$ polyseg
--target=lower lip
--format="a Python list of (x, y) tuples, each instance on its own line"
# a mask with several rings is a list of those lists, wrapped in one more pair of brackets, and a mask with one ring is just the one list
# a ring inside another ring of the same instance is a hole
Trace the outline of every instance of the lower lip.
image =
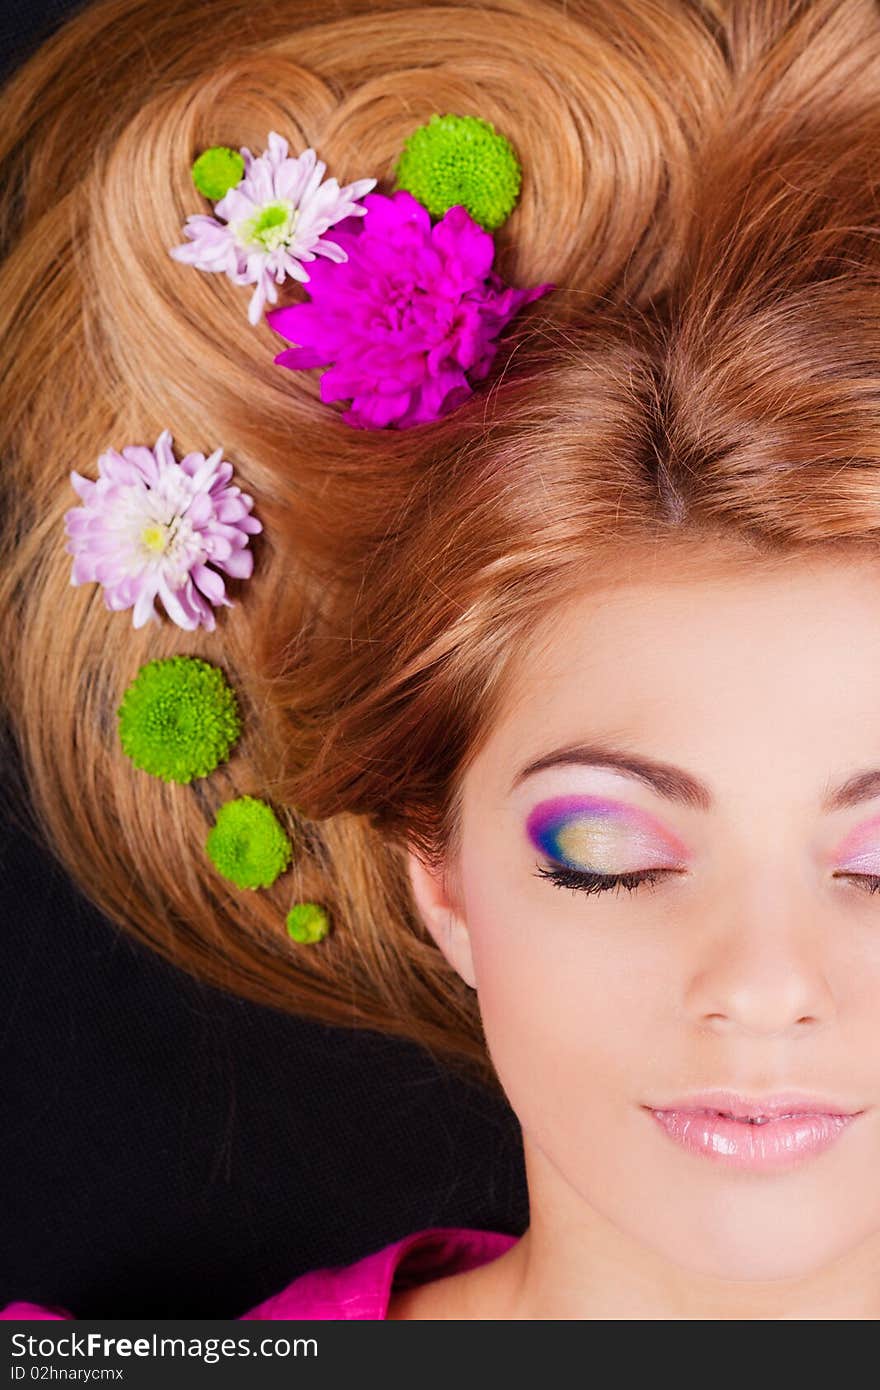
[(763, 1171), (788, 1168), (829, 1148), (843, 1131), (857, 1118), (859, 1114), (804, 1114), (771, 1120), (761, 1125), (727, 1118), (708, 1110), (653, 1110), (649, 1111), (667, 1135), (690, 1151), (733, 1167)]

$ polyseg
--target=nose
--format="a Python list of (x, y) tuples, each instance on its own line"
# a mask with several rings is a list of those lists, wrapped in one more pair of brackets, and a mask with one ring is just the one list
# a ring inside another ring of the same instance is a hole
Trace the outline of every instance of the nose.
[(827, 952), (823, 944), (823, 925), (815, 907), (794, 895), (784, 897), (775, 890), (738, 892), (702, 934), (686, 990), (686, 1007), (693, 1021), (720, 1032), (762, 1035), (797, 1034), (827, 1022), (834, 1012), (834, 999), (827, 972)]

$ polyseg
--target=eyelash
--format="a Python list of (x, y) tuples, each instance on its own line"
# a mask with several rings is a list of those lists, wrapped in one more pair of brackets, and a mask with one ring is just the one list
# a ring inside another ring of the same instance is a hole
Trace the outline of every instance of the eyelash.
[(855, 882), (864, 891), (872, 894), (876, 892), (880, 891), (880, 876), (848, 874), (835, 874), (834, 877), (844, 878)]
[(538, 865), (537, 876), (546, 878), (559, 887), (587, 893), (596, 893), (608, 891), (621, 886), (632, 892), (643, 885), (652, 886), (664, 873), (673, 872), (668, 870), (655, 870), (618, 874), (602, 874), (579, 870), (564, 866), (549, 868)]
[[(621, 886), (632, 892), (644, 885), (652, 886), (664, 875), (677, 872), (673, 870), (653, 870), (620, 874), (599, 874), (563, 866), (551, 868), (538, 866), (536, 876), (548, 879), (558, 887), (590, 894), (605, 892)], [(880, 876), (849, 874), (838, 874), (833, 876), (854, 881), (860, 890), (872, 894), (880, 891)]]

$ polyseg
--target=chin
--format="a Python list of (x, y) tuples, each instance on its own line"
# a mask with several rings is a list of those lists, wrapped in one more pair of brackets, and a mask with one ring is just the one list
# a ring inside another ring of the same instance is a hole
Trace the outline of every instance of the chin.
[(759, 1283), (805, 1279), (817, 1274), (866, 1239), (871, 1232), (850, 1230), (842, 1221), (836, 1220), (832, 1204), (817, 1213), (816, 1209), (799, 1205), (788, 1212), (780, 1212), (772, 1222), (749, 1219), (747, 1213), (738, 1210), (735, 1199), (725, 1206), (720, 1198), (718, 1212), (703, 1215), (682, 1238), (682, 1231), (643, 1232), (640, 1238), (658, 1254), (690, 1273), (725, 1282)]
[[(675, 1261), (692, 1273), (721, 1281), (758, 1284), (776, 1281), (795, 1281), (815, 1275), (845, 1253), (848, 1248), (830, 1239), (827, 1244), (813, 1241), (794, 1249), (748, 1250), (741, 1247), (718, 1244), (700, 1251), (689, 1249)], [(674, 1252), (666, 1252), (674, 1258)]]

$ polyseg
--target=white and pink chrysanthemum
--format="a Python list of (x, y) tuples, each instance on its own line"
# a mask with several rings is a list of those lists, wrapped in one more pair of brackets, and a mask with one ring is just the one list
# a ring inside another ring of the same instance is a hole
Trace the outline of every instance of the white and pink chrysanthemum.
[(234, 606), (227, 597), (220, 569), (238, 580), (251, 577), (254, 557), (248, 548), (249, 536), (262, 531), (262, 523), (250, 514), (254, 499), (229, 483), (234, 466), (222, 458), (222, 448), (208, 456), (192, 452), (178, 462), (173, 454), (171, 432), (164, 430), (152, 450), (143, 446), (127, 446), (120, 452), (109, 450), (98, 459), (99, 477), (94, 482), (71, 470), (70, 479), (83, 504), (65, 512), (66, 551), (74, 556), (71, 585), (96, 582), (103, 586), (105, 605), (116, 612), (133, 606), (134, 629), (160, 617), (153, 603), (158, 596), (170, 618), (182, 628), (215, 630), (214, 605)]
[(257, 158), (245, 146), (240, 149), (245, 169), (245, 177), (214, 205), (215, 216), (197, 214), (189, 217), (183, 231), (190, 240), (170, 250), (173, 258), (208, 272), (224, 272), (237, 284), (256, 284), (247, 315), (252, 325), (259, 322), (265, 303), (277, 303), (277, 286), (289, 277), (307, 284), (310, 279), (302, 264), (322, 255), (340, 264), (348, 259), (342, 248), (322, 235), (329, 227), (349, 216), (363, 215), (367, 210), (355, 201), (374, 188), (378, 180), (367, 177), (341, 187), (334, 177), (322, 182), (326, 167), (311, 147), (295, 158), (288, 157), (288, 142), (274, 131), (268, 135), (268, 149)]

